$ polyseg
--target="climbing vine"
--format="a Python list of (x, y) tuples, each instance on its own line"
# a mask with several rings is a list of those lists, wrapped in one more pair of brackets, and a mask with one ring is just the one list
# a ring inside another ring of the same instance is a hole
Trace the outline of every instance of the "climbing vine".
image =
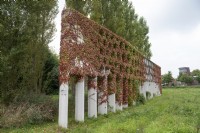
[[(102, 99), (109, 94), (116, 93), (116, 98), (118, 102), (126, 104), (130, 98), (135, 99), (136, 95), (135, 87), (132, 83), (137, 80), (142, 83), (145, 81), (151, 81), (155, 82), (160, 85), (161, 83), (160, 67), (144, 57), (136, 48), (124, 39), (102, 26), (91, 20), (86, 17), (78, 12), (72, 9), (67, 9), (62, 12), (61, 42), (60, 55), (60, 84), (68, 81), (71, 75), (80, 75), (79, 77), (89, 76), (94, 77), (98, 77), (98, 89), (104, 92), (104, 95), (102, 95)], [(102, 73), (102, 70), (109, 71), (109, 74)], [(90, 82), (90, 86), (94, 86), (92, 82)]]

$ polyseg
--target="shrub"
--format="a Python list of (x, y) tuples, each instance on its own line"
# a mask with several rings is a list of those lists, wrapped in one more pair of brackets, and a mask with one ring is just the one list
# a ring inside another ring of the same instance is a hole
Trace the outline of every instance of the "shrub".
[[(58, 105), (58, 101), (52, 99), (51, 97), (43, 95), (33, 95), (29, 97), (28, 96), (21, 97), (17, 99), (15, 99), (15, 102), (14, 102), (8, 106), (2, 106), (2, 108), (0, 110), (0, 127), (18, 127), (22, 126), (26, 124), (38, 124), (47, 121), (53, 121), (55, 120), (55, 116), (57, 116)], [(27, 101), (24, 101), (24, 98), (26, 97)]]
[(58, 56), (54, 53), (49, 50), (48, 51), (48, 57), (45, 63), (43, 76), (43, 90), (46, 94), (50, 95), (48, 94), (58, 94), (59, 90), (59, 81), (58, 79), (59, 75), (59, 71), (57, 70), (59, 70), (58, 66), (59, 68), (59, 63)]
[(145, 104), (145, 98), (143, 94), (137, 93), (136, 104), (139, 104), (137, 105), (141, 104)]
[(152, 94), (148, 91), (146, 91), (146, 98), (149, 99), (150, 99), (151, 95)]

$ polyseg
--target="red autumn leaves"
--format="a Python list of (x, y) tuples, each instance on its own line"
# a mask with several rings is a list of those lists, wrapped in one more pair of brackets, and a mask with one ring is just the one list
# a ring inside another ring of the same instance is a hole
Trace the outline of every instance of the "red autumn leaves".
[[(161, 76), (160, 67), (148, 60), (128, 42), (110, 31), (91, 20), (74, 10), (70, 9), (65, 9), (62, 14), (61, 42), (60, 55), (60, 83), (67, 82), (69, 79), (70, 75), (77, 75), (80, 77), (88, 76), (92, 77), (99, 76), (98, 88), (105, 92), (106, 96), (108, 94), (117, 93), (117, 101), (127, 104), (129, 95), (135, 96), (133, 94), (129, 94), (129, 92), (136, 93), (135, 91), (130, 91), (130, 88), (134, 85), (131, 85), (130, 81), (136, 80), (142, 83), (148, 80), (146, 75), (150, 74), (153, 78), (151, 80), (156, 83), (161, 84)], [(110, 71), (107, 82), (104, 80), (105, 76), (101, 74), (103, 68)], [(152, 64), (150, 67), (144, 60), (146, 60)], [(151, 69), (151, 73), (147, 73), (146, 68)], [(91, 81), (89, 86), (95, 86)], [(105, 81), (108, 85), (105, 89)]]

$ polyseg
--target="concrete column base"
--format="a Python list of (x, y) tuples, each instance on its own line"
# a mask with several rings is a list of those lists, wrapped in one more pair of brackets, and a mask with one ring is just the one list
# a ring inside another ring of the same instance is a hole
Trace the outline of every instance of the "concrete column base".
[(97, 118), (97, 90), (93, 88), (90, 88), (88, 91), (88, 117), (90, 118), (94, 117), (92, 118)]
[(123, 107), (121, 103), (120, 105), (117, 101), (116, 103), (116, 110), (122, 111), (123, 109)]
[(69, 90), (68, 82), (66, 83), (61, 84), (59, 91), (59, 112), (58, 121), (58, 125), (63, 128), (67, 128), (68, 126), (68, 88)]
[(101, 115), (106, 114), (107, 114), (107, 102), (105, 98), (106, 98), (106, 96), (103, 100), (102, 97), (104, 95), (103, 92), (99, 92), (98, 97), (99, 97), (98, 100), (98, 114), (103, 114)]
[(133, 105), (135, 106), (136, 105), (136, 101), (133, 101)]
[(128, 108), (128, 104), (123, 104), (123, 108)]
[(77, 82), (75, 86), (75, 120), (78, 121), (84, 121), (84, 79), (81, 79), (83, 80)]
[(109, 106), (108, 104), (108, 110), (112, 112), (116, 112), (116, 107), (115, 103), (116, 101), (115, 94), (112, 94), (108, 96), (108, 102)]

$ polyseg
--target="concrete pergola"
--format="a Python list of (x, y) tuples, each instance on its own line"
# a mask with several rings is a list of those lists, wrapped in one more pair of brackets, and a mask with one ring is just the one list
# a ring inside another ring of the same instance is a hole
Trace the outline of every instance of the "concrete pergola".
[(75, 86), (75, 121), (84, 121), (84, 104), (85, 81), (85, 77), (88, 77), (88, 118), (97, 118), (97, 114), (103, 115), (108, 113), (108, 111), (115, 112), (118, 110), (122, 110), (130, 105), (128, 98), (132, 99), (131, 103), (135, 104), (136, 86), (133, 86), (133, 82), (137, 81), (139, 85), (139, 92), (145, 96), (147, 92), (151, 92), (151, 97), (160, 95), (162, 93), (161, 84), (161, 71), (160, 67), (143, 56), (135, 47), (125, 40), (107, 29), (101, 26), (74, 10), (70, 9), (65, 9), (62, 14), (61, 42), (60, 63), (60, 79), (59, 102), (59, 126), (66, 128), (68, 127), (68, 104), (69, 82), (69, 77), (75, 75), (78, 77)]

